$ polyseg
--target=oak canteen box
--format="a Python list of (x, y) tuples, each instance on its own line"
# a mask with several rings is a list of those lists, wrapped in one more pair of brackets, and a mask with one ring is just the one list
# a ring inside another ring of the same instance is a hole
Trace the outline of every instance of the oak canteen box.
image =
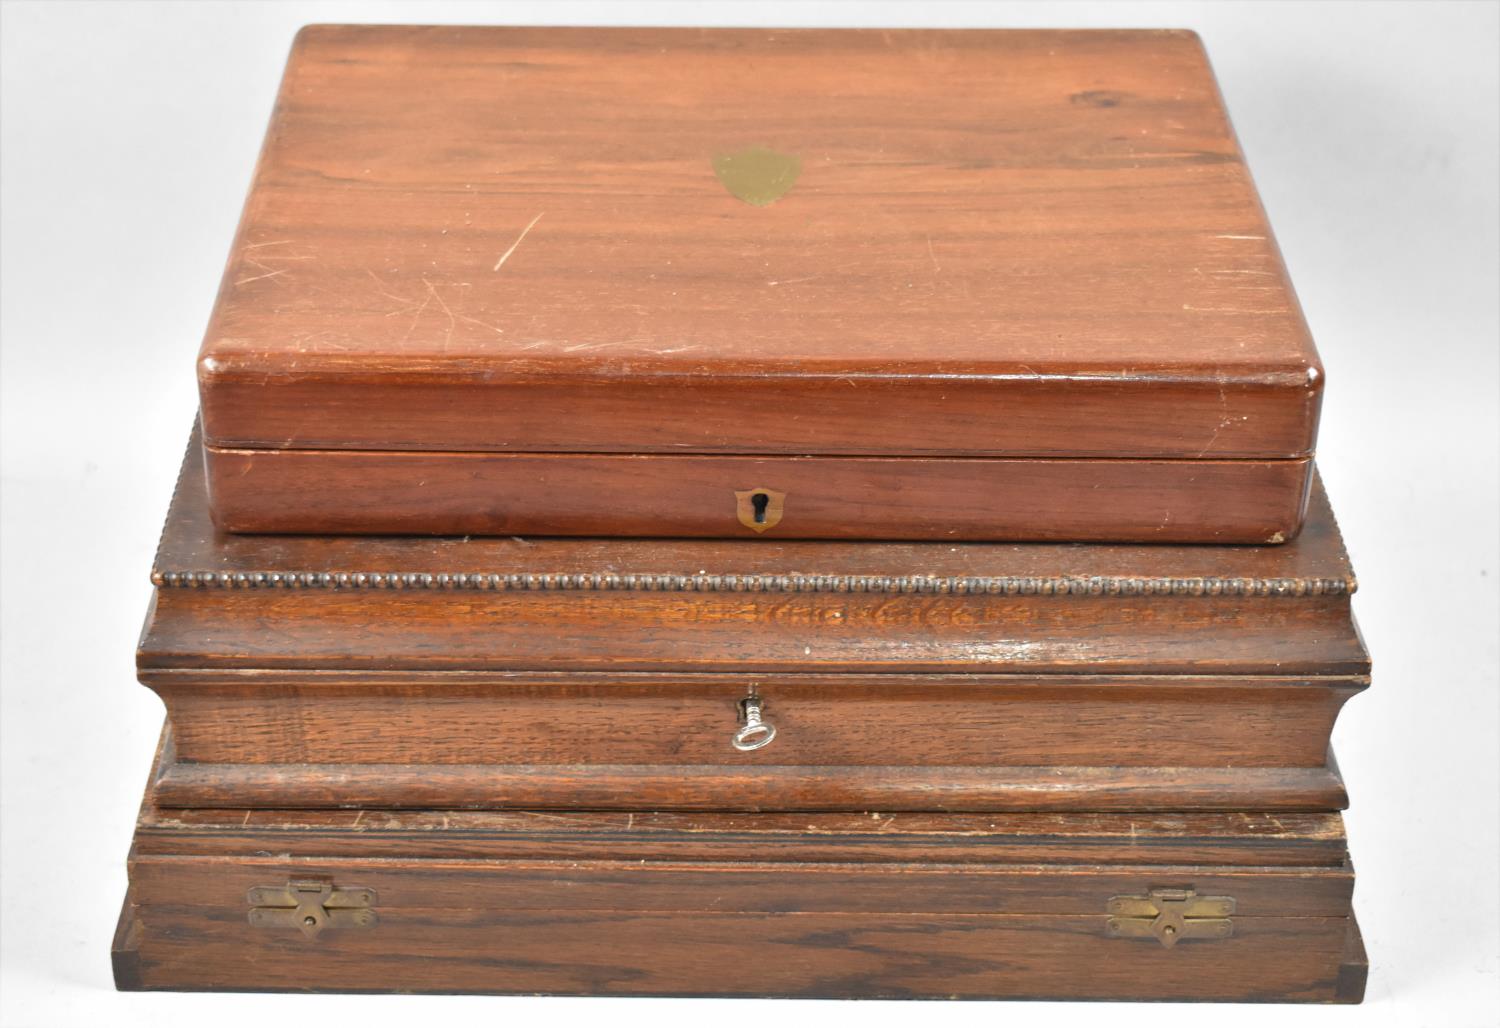
[(194, 435), (152, 572), (156, 591), (137, 655), (141, 680), (164, 699), (169, 720), (138, 819), (113, 957), (119, 988), (845, 997), (1048, 998), (1358, 1002), (1367, 963), (1351, 907), (1354, 877), (1339, 811), (1347, 804), (1328, 738), (1341, 705), (1368, 685), (1369, 662), (1349, 609), (1355, 581), (1320, 483), (1313, 481), (1306, 529), (1283, 547), (1239, 546), (234, 535), (214, 529)]
[(1345, 807), (1345, 790), (1327, 753), (1341, 705), (1368, 685), (1369, 661), (1349, 608), (1355, 581), (1324, 494), (1315, 482), (1307, 528), (1281, 547), (679, 540), (245, 536), (214, 531), (193, 441), (152, 574), (157, 587), (138, 652), (139, 678), (164, 699), (173, 733), (152, 791), (162, 807), (1027, 811), (1329, 811)]
[(197, 365), (212, 508), (217, 525), (234, 532), (1280, 543), (1302, 527), (1324, 376), (1198, 38), (1172, 31), (806, 31), (317, 26), (295, 44)]
[(1359, 1002), (1368, 965), (1350, 904), (1354, 878), (1338, 813), (1009, 814), (835, 813), (803, 814), (413, 810), (264, 810), (163, 808), (148, 791), (130, 855), (130, 888), (112, 947), (119, 989), (443, 992), (895, 998), (1027, 998)]

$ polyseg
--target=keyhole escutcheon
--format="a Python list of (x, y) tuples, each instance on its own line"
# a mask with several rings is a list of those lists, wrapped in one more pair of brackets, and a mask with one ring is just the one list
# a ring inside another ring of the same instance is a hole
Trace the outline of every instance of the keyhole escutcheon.
[(769, 488), (760, 487), (735, 491), (737, 518), (742, 525), (757, 533), (762, 533), (780, 523), (785, 510), (786, 494)]

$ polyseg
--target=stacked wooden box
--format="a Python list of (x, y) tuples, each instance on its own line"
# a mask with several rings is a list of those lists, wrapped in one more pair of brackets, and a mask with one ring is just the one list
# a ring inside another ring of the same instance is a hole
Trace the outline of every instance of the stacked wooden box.
[(169, 716), (135, 837), (114, 960), (120, 988), (883, 997), (892, 996), (1358, 1001), (1365, 977), (1330, 734), (1341, 704), (1368, 684), (1369, 662), (1349, 609), (1355, 581), (1311, 459), (1322, 374), (1195, 38), (1183, 33), (807, 33), (320, 27), (299, 38), (203, 353), (203, 412), (167, 520), (137, 665)]

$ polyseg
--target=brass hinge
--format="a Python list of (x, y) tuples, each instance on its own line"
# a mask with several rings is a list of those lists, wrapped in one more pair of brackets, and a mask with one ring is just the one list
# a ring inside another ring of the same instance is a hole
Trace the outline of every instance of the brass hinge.
[(1119, 938), (1156, 938), (1163, 946), (1171, 948), (1184, 939), (1222, 939), (1233, 935), (1233, 926), (1229, 916), (1235, 912), (1236, 904), (1234, 898), (1221, 896), (1198, 896), (1193, 888), (1155, 888), (1143, 896), (1115, 896), (1108, 901), (1106, 909), (1109, 916), (1107, 931), (1109, 936)]
[(296, 927), (309, 937), (315, 937), (327, 927), (372, 927), (378, 920), (372, 907), (376, 900), (374, 891), (366, 888), (334, 889), (330, 882), (313, 880), (290, 880), (285, 887), (256, 887), (249, 890), (246, 896), (251, 907), (248, 913), (249, 923), (258, 927)]

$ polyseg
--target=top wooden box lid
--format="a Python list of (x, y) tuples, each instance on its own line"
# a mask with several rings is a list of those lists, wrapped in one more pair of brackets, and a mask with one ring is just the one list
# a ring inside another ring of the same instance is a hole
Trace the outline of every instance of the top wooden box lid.
[(206, 439), (211, 446), (283, 449), (1223, 458), (1301, 458), (1312, 452), (1322, 377), (1316, 354), (1197, 36), (1179, 31), (771, 31), (312, 26), (297, 38), (199, 363)]

